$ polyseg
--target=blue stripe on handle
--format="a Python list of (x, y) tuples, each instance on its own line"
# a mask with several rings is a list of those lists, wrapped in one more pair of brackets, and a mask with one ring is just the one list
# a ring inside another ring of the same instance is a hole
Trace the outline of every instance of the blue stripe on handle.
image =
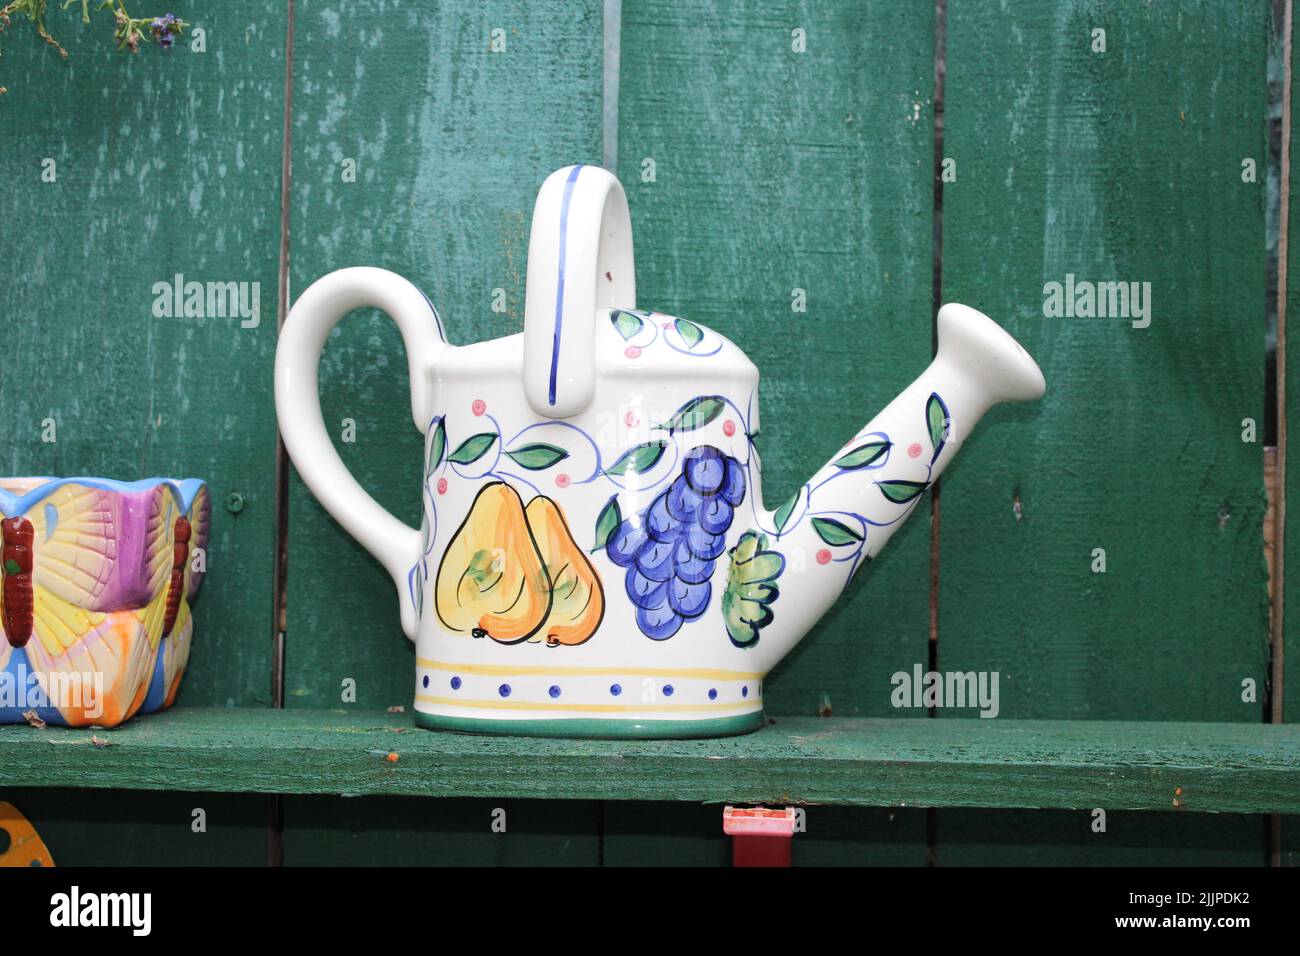
[(556, 402), (558, 364), (563, 318), (563, 307), (566, 263), (567, 218), (574, 185), (583, 165), (575, 165), (566, 183), (561, 208), (557, 286), (552, 355), (549, 382), (549, 404), (554, 406)]

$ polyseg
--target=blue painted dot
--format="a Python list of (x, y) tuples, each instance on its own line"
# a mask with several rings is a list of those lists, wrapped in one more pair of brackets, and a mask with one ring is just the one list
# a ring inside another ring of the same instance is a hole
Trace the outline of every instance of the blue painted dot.
[(453, 676), (450, 681), (450, 685), (453, 690), (458, 690), (462, 685), (462, 679), (458, 676)]
[(718, 693), (717, 688), (711, 688), (708, 692), (708, 696), (710, 700), (716, 700)]
[(742, 687), (742, 696), (747, 698), (749, 691), (747, 685)]
[(619, 696), (621, 694), (622, 690), (621, 686), (616, 683), (610, 686), (610, 691), (611, 695), (615, 696)]
[(549, 689), (549, 696), (552, 698), (558, 698), (561, 694), (561, 688), (557, 685), (552, 685)]
[(422, 686), (426, 689), (429, 687), (430, 679), (427, 674), (423, 676), (422, 682)]
[(663, 692), (664, 696), (669, 697), (673, 695), (674, 691), (674, 687), (671, 685), (664, 685)]
[(509, 697), (511, 692), (510, 685), (502, 683), (498, 689), (499, 695), (503, 698)]

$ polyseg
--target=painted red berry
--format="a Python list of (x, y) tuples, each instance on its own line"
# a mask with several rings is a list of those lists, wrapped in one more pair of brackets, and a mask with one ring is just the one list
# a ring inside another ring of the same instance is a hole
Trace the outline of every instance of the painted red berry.
[(446, 478), (439, 478), (437, 484), (437, 492), (441, 495), (446, 493), (448, 485)]
[(626, 357), (633, 359), (638, 358), (641, 354), (641, 349), (636, 346), (628, 346), (625, 350)]
[(736, 429), (735, 423), (730, 420), (724, 421), (723, 428), (724, 434), (729, 437), (734, 436)]
[(912, 443), (908, 449), (908, 455), (913, 458), (919, 457), (922, 453), (922, 446), (918, 443)]
[(625, 415), (624, 420), (627, 427), (634, 427), (641, 421), (634, 411), (628, 411)]
[(472, 413), (476, 416), (482, 416), (486, 410), (486, 403), (480, 399), (476, 399), (472, 404), (471, 409)]
[(558, 488), (565, 488), (569, 486), (571, 480), (569, 475), (565, 473), (561, 473), (556, 476), (555, 482)]
[(824, 565), (830, 562), (832, 558), (831, 552), (827, 549), (822, 548), (816, 554), (816, 559), (818, 563)]

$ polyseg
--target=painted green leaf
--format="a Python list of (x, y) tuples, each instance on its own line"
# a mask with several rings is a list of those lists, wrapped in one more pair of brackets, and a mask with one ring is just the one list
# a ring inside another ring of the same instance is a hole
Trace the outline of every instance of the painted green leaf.
[(776, 510), (774, 517), (775, 529), (779, 534), (784, 530), (799, 500), (802, 489), (797, 491)]
[(489, 590), (497, 584), (503, 576), (504, 560), (501, 556), (498, 549), (478, 549), (472, 556), (464, 575), (480, 586), (481, 591)]
[(833, 462), (835, 466), (845, 470), (855, 470), (869, 467), (877, 462), (885, 456), (891, 447), (891, 443), (887, 440), (878, 440), (859, 445)]
[(727, 406), (725, 400), (719, 396), (702, 396), (693, 399), (681, 407), (668, 422), (661, 426), (671, 432), (695, 430), (708, 424), (717, 418)]
[(780, 596), (776, 582), (785, 569), (785, 559), (779, 552), (767, 550), (768, 538), (751, 530), (743, 533), (737, 544), (730, 552), (731, 563), (727, 585), (720, 601), (725, 625), (732, 643), (739, 647), (752, 647), (758, 643), (760, 631), (775, 618), (770, 605)]
[(924, 482), (905, 480), (890, 480), (877, 483), (885, 497), (892, 502), (900, 504), (909, 502), (923, 493), (928, 488), (928, 483)]
[(610, 468), (606, 469), (606, 473), (610, 475), (623, 475), (627, 473), (643, 473), (654, 467), (661, 457), (668, 443), (662, 440), (656, 440), (637, 445), (625, 452)]
[(621, 310), (614, 310), (610, 317), (614, 327), (625, 341), (634, 337), (643, 327), (644, 323), (642, 318), (634, 314)]
[(735, 546), (731, 549), (729, 553), (733, 567), (746, 564), (762, 549), (766, 547), (767, 541), (766, 535), (749, 530), (743, 533)]
[(429, 449), (426, 461), (426, 468), (425, 473), (426, 477), (431, 476), (441, 463), (446, 451), (446, 441), (445, 418), (439, 417), (433, 435), (430, 440)]
[(688, 320), (679, 318), (675, 320), (675, 328), (686, 344), (689, 349), (693, 349), (703, 340), (703, 332), (699, 326)]
[(827, 518), (813, 517), (812, 522), (813, 528), (821, 539), (828, 545), (837, 546), (853, 544), (863, 541), (863, 537), (859, 532), (836, 520)]
[(595, 528), (595, 542), (592, 552), (604, 549), (613, 533), (621, 523), (621, 512), (617, 499), (617, 495), (613, 495), (602, 509), (598, 517)]
[(932, 393), (927, 401), (926, 412), (927, 421), (931, 442), (934, 449), (931, 464), (937, 460), (938, 456), (946, 441), (946, 436), (949, 423), (949, 413), (947, 407), (937, 393)]
[(22, 574), (20, 565), (13, 559), (11, 558), (6, 560), (5, 565), (5, 570), (7, 574), (14, 575)]
[(472, 463), (482, 457), (492, 445), (498, 436), (494, 433), (479, 433), (467, 439), (451, 454), (449, 461), (463, 465)]
[(552, 466), (568, 457), (569, 453), (563, 449), (547, 443), (533, 443), (514, 449), (506, 450), (505, 454), (522, 467), (531, 470), (543, 470)]

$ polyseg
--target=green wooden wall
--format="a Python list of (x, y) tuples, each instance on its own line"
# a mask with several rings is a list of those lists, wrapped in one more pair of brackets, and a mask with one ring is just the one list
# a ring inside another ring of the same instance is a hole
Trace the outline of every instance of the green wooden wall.
[[(334, 268), (367, 263), (400, 272), (426, 291), (459, 344), (520, 331), (531, 200), (548, 171), (571, 162), (597, 162), (613, 146), (635, 224), (641, 301), (706, 322), (743, 345), (763, 372), (763, 455), (770, 498), (779, 500), (925, 365), (932, 351), (936, 20), (932, 1), (623, 2), (615, 140), (605, 133), (602, 0), (436, 5), (310, 0), (283, 0), (236, 0), (216, 6), (176, 0), (174, 11), (206, 29), (207, 52), (117, 54), (103, 30), (83, 31), (73, 13), (49, 15), (71, 56), (66, 63), (22, 31), (4, 38), (0, 105), (0, 220), (12, 261), (0, 308), (11, 359), (0, 378), (0, 466), (15, 474), (193, 474), (209, 479), (217, 503), (208, 583), (198, 603), (195, 647), (180, 706), (270, 706), (275, 628), (271, 590), (277, 545), (288, 551), (283, 690), (286, 707), (409, 706), (413, 661), (387, 577), (290, 475), (285, 541), (276, 540), (272, 372), (281, 238), (289, 243), (288, 297)], [(766, 685), (773, 713), (927, 718), (891, 708), (889, 675), (936, 658), (943, 669), (999, 671), (1003, 717), (1262, 721), (1269, 668), (1261, 444), (1241, 442), (1242, 419), (1264, 422), (1265, 188), (1269, 3), (1118, 4), (1076, 0), (1013, 5), (947, 0), (944, 150), (957, 172), (942, 188), (942, 291), (1003, 321), (1043, 365), (1050, 393), (1039, 406), (994, 411), (944, 480), (934, 528), (916, 519)], [(285, 863), (726, 863), (719, 807), (669, 804), (301, 798), (26, 791), (4, 794), (31, 816), (61, 862), (263, 862), (278, 809)], [(1268, 831), (1260, 818), (1109, 814), (1106, 835), (1092, 834), (1089, 814), (812, 808), (796, 863), (1262, 863)], [(321, 366), (323, 409), (344, 460), (384, 506), (417, 522), (420, 438), (408, 425), (405, 355), (389, 320), (365, 312), (336, 330)], [(260, 283), (262, 322), (153, 318), (153, 282), (186, 278)], [(1043, 284), (1081, 279), (1151, 282), (1151, 323), (1043, 316)], [(1289, 655), (1288, 717), (1300, 712), (1300, 646)], [(281, 166), (289, 144), (289, 219), (280, 221)], [(208, 834), (191, 831), (194, 808), (207, 811)], [(1241, 181), (1244, 158), (1257, 160), (1258, 183)], [(45, 418), (57, 420), (57, 442), (40, 441)], [(40, 181), (45, 158), (56, 160), (57, 182)], [(1261, 688), (1253, 704), (1240, 699), (1245, 678)]]
[[(1281, 555), (1293, 573), (1283, 579), (1284, 612), (1283, 619), (1283, 721), (1291, 723), (1300, 721), (1300, 572), (1300, 523), (1295, 520), (1300, 511), (1300, 429), (1288, 429), (1284, 492), (1289, 503), (1287, 527)], [(1286, 313), (1288, 330), (1294, 330), (1300, 322), (1300, 237), (1296, 234), (1300, 221), (1300, 202), (1296, 201), (1297, 191), (1292, 187), (1289, 197), (1289, 236), (1292, 240), (1286, 248), (1285, 263), (1288, 275), (1285, 298), (1278, 307)], [(1279, 358), (1279, 371), (1285, 375), (1285, 399), (1289, 420), (1300, 405), (1300, 348), (1293, 344)], [(1300, 865), (1300, 818), (1288, 818), (1281, 821), (1279, 856), (1286, 865)], [(1291, 166), (1295, 169), (1300, 141), (1293, 124), (1289, 147)], [(1293, 99), (1297, 87), (1292, 80), (1289, 91)]]

